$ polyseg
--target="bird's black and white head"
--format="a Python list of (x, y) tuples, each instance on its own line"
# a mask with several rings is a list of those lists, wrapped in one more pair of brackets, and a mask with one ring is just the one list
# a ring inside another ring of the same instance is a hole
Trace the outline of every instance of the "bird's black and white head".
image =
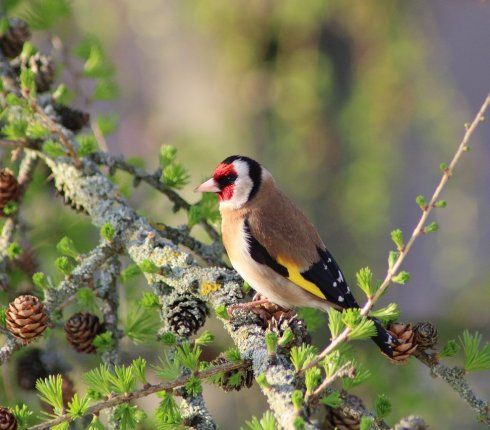
[(249, 157), (234, 155), (225, 159), (218, 165), (213, 174), (213, 177), (196, 188), (196, 191), (205, 192), (215, 192), (218, 196), (220, 204), (220, 208), (239, 209), (256, 196), (264, 180), (271, 176), (267, 170), (257, 162)]

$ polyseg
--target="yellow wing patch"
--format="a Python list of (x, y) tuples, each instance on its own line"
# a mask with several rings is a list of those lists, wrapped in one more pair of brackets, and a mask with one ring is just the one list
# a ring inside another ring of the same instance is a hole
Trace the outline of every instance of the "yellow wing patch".
[(289, 280), (312, 294), (322, 299), (326, 299), (324, 295), (321, 291), (319, 287), (312, 282), (304, 278), (299, 271), (298, 267), (285, 260), (280, 257), (277, 257), (277, 262), (283, 266), (287, 268), (289, 276), (288, 277)]

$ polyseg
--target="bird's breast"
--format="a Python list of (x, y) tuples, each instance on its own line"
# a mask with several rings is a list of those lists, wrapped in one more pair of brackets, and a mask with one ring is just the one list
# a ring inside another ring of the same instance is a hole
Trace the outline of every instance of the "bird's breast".
[(250, 246), (245, 227), (245, 218), (241, 219), (236, 219), (232, 222), (228, 219), (222, 218), (222, 232), (223, 242), (231, 263), (240, 276), (255, 290), (267, 298), (272, 302), (287, 308), (298, 306), (316, 307), (326, 311), (327, 303), (310, 293), (295, 284), (288, 279), (278, 274), (265, 264), (261, 264), (254, 260), (250, 253)]

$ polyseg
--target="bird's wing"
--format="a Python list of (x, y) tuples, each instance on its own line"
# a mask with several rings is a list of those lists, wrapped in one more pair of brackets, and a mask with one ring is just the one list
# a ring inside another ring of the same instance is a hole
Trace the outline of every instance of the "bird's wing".
[[(256, 224), (246, 219), (244, 225), (245, 234), (248, 242), (250, 255), (257, 263), (265, 265), (279, 274), (310, 293), (328, 302), (335, 307), (340, 308), (358, 307), (341, 271), (336, 262), (320, 240), (316, 240), (317, 233), (305, 217), (306, 224), (297, 228), (294, 233), (297, 237), (291, 242), (291, 237), (281, 224), (273, 223), (265, 225), (261, 224), (259, 228), (253, 228)], [(290, 246), (283, 246), (281, 252), (273, 246), (267, 246), (267, 244), (276, 244), (281, 242)]]

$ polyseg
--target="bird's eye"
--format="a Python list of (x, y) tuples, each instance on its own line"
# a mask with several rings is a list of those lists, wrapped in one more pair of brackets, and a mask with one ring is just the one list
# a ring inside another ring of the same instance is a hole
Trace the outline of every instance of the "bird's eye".
[(221, 176), (217, 179), (218, 184), (220, 188), (223, 188), (234, 183), (236, 181), (237, 177), (237, 175), (232, 173), (229, 174)]

